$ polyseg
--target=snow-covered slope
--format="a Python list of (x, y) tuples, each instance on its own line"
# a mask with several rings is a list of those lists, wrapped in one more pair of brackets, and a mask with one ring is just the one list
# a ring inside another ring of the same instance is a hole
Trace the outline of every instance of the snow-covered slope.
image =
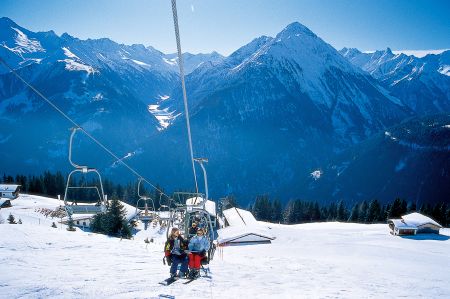
[[(162, 264), (164, 235), (154, 231), (148, 231), (148, 235), (154, 237), (154, 242), (147, 245), (142, 240), (146, 231), (133, 240), (123, 240), (80, 231), (71, 232), (58, 228), (51, 228), (49, 223), (34, 221), (33, 206), (19, 202), (27, 198), (22, 198), (13, 203), (14, 207), (0, 210), (0, 215), (5, 219), (10, 212), (22, 219), (23, 225), (0, 224), (0, 293), (2, 298), (166, 298), (161, 296), (172, 296), (176, 298), (232, 298), (236, 297), (259, 298), (397, 298), (445, 298), (450, 296), (450, 286), (446, 279), (450, 274), (450, 229), (441, 229), (441, 235), (425, 235), (410, 237), (395, 237), (389, 234), (388, 226), (384, 224), (368, 225), (341, 223), (317, 223), (288, 226), (264, 223), (276, 238), (271, 244), (218, 248), (214, 260), (210, 263), (211, 279), (201, 278), (187, 285), (179, 281), (167, 287), (157, 283), (168, 277), (169, 268)], [(41, 203), (41, 199), (33, 198), (35, 208), (49, 203)]]
[(374, 77), (382, 82), (397, 97), (407, 106), (420, 115), (424, 115), (435, 113), (450, 112), (450, 51), (448, 50), (438, 54), (430, 54), (420, 58), (410, 55), (400, 53), (395, 55), (389, 48), (383, 51), (376, 51), (373, 53), (362, 53), (356, 49), (343, 48), (340, 53), (355, 65), (370, 73)]

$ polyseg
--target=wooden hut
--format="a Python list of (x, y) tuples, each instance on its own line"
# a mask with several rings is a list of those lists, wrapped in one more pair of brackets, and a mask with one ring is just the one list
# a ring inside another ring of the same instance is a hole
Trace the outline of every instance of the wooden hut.
[(16, 199), (19, 195), (21, 185), (5, 184), (0, 184), (0, 198), (5, 199), (11, 199), (9, 200)]
[(401, 218), (407, 223), (411, 225), (413, 225), (417, 227), (417, 233), (434, 233), (439, 234), (439, 230), (443, 227), (441, 225), (429, 217), (426, 216), (416, 212), (405, 215)]
[(439, 231), (442, 226), (431, 218), (416, 212), (414, 212), (409, 214), (402, 216), (402, 219), (389, 219), (388, 222), (389, 227), (391, 230), (391, 234), (398, 235), (414, 235), (418, 233), (434, 233), (439, 234)]
[(223, 211), (224, 218), (223, 223), (225, 227), (217, 231), (218, 235), (217, 241), (219, 245), (225, 246), (236, 245), (244, 245), (257, 244), (272, 243), (270, 242), (276, 238), (268, 232), (268, 228), (260, 224), (249, 211), (236, 208), (231, 208)]
[(391, 234), (396, 235), (415, 235), (417, 232), (417, 228), (416, 226), (407, 224), (403, 219), (389, 219), (388, 222), (389, 227), (391, 230)]

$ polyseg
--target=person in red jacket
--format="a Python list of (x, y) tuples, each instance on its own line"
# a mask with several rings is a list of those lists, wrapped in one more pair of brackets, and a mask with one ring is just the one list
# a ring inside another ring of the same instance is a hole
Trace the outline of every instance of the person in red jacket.
[(179, 264), (181, 265), (178, 277), (185, 277), (187, 273), (188, 267), (188, 260), (187, 255), (185, 251), (188, 247), (188, 242), (182, 237), (178, 228), (172, 228), (171, 232), (165, 244), (165, 256), (167, 261), (170, 266), (170, 273), (171, 277), (177, 277), (177, 269)]

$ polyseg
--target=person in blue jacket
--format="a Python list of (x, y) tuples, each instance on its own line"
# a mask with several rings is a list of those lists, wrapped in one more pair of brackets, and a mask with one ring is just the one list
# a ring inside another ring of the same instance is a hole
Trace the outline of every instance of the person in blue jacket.
[(189, 255), (189, 269), (190, 267), (189, 276), (191, 278), (197, 278), (200, 274), (201, 260), (206, 258), (206, 252), (209, 250), (210, 246), (209, 240), (205, 236), (205, 229), (201, 227), (197, 229), (197, 233), (190, 241), (188, 247), (190, 252)]

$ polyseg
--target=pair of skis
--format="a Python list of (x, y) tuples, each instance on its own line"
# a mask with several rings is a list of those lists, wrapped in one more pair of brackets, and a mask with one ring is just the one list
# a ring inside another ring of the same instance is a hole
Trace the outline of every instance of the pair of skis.
[[(166, 286), (168, 286), (175, 282), (179, 280), (181, 278), (171, 277), (170, 277), (159, 283), (160, 284)], [(182, 284), (188, 284), (192, 282), (198, 278), (189, 278)]]

